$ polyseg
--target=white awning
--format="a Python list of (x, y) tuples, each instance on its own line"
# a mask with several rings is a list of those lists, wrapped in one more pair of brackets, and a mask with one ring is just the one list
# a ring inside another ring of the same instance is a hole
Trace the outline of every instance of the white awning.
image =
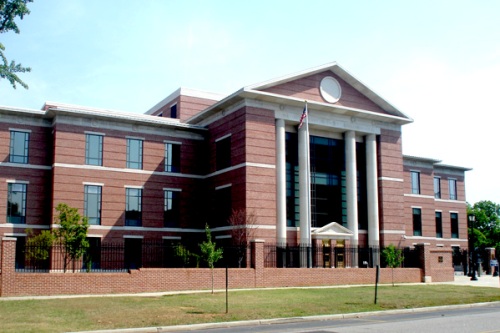
[(335, 222), (332, 222), (322, 227), (312, 230), (311, 235), (312, 239), (349, 239), (353, 237), (354, 233), (350, 230)]

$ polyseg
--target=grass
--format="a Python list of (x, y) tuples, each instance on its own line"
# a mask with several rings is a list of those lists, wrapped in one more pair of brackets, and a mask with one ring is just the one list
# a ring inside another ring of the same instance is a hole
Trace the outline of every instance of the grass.
[(229, 314), (225, 313), (225, 293), (207, 294), (176, 295), (152, 297), (106, 297), (40, 300), (0, 301), (0, 320), (2, 332), (55, 332), (159, 326), (257, 319), (276, 318), (361, 312), (483, 302), (500, 301), (500, 289), (446, 285), (399, 285), (395, 286), (380, 286), (378, 292), (378, 304), (374, 305), (374, 287), (264, 290), (246, 291), (229, 291)]

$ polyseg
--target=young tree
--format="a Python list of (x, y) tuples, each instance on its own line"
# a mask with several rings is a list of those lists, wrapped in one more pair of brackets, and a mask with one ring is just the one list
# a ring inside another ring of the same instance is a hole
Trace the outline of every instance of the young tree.
[(237, 248), (238, 263), (238, 267), (241, 268), (242, 266), (242, 262), (245, 257), (246, 249), (248, 242), (254, 235), (257, 228), (256, 226), (257, 218), (253, 212), (247, 213), (245, 209), (241, 209), (239, 210), (233, 210), (228, 220), (229, 225), (233, 228), (231, 230), (232, 242)]
[(61, 226), (54, 232), (57, 242), (63, 246), (64, 250), (64, 272), (66, 272), (68, 263), (73, 262), (73, 272), (75, 268), (75, 261), (81, 258), (86, 252), (89, 246), (89, 243), (87, 239), (87, 232), (89, 227), (88, 222), (86, 217), (82, 217), (78, 214), (78, 210), (63, 203), (59, 203), (55, 210), (59, 213), (56, 223), (57, 223)]
[(26, 230), (27, 235), (26, 250), (26, 259), (36, 268), (48, 268), (49, 261), (50, 255), (50, 251), (54, 241), (54, 237), (53, 233), (49, 230), (44, 230), (39, 233), (35, 235), (31, 229)]
[(477, 248), (496, 247), (500, 246), (500, 205), (488, 200), (476, 202), (473, 206), (468, 204), (467, 211), (468, 215), (475, 215), (475, 221), (474, 226), (470, 225), (468, 229), (469, 235), (473, 235), (474, 242), (473, 246)]
[(205, 260), (211, 270), (212, 284), (212, 295), (214, 292), (214, 264), (222, 258), (223, 248), (217, 248), (215, 242), (212, 242), (211, 233), (208, 224), (205, 225), (206, 241), (202, 242), (204, 243), (199, 244), (203, 259)]
[[(0, 33), (5, 33), (9, 31), (13, 31), (16, 33), (20, 32), (15, 20), (18, 16), (22, 20), (24, 16), (29, 14), (30, 12), (26, 5), (34, 0), (0, 0)], [(31, 72), (31, 68), (22, 66), (21, 64), (16, 64), (14, 60), (9, 63), (3, 51), (5, 51), (5, 46), (0, 43), (0, 58), (2, 59), (2, 63), (0, 63), (0, 78), (8, 80), (15, 90), (17, 83), (28, 90), (28, 85), (23, 82), (17, 75), (17, 73)]]
[(404, 260), (404, 256), (403, 255), (402, 250), (396, 248), (395, 245), (391, 244), (385, 248), (382, 252), (382, 254), (387, 265), (387, 266), (391, 268), (392, 278), (392, 284), (394, 287), (394, 268), (398, 267), (402, 264)]

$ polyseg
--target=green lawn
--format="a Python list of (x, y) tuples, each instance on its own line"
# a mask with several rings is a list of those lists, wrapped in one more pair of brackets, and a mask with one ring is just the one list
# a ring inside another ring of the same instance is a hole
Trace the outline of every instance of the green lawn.
[(378, 288), (378, 304), (374, 305), (374, 287), (299, 289), (264, 290), (248, 291), (229, 291), (229, 313), (226, 314), (225, 293), (163, 296), (153, 297), (106, 297), (40, 300), (0, 301), (0, 332), (56, 332), (158, 326), (256, 319), (332, 314), (399, 309), (454, 304), (500, 301), (500, 288), (487, 288), (445, 285), (398, 285), (394, 287), (385, 285)]

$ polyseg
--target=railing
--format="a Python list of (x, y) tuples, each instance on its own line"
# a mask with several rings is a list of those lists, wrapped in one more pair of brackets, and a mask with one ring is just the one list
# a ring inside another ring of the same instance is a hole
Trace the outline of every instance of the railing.
[[(140, 247), (127, 247), (124, 243), (110, 242), (92, 246), (85, 250), (83, 256), (73, 260), (62, 245), (44, 246), (29, 245), (16, 249), (16, 271), (21, 272), (121, 272), (137, 268), (183, 268), (206, 267), (199, 253), (199, 249), (191, 249), (180, 244), (166, 244), (162, 242), (149, 241), (140, 243)], [(246, 268), (247, 264), (247, 257), (249, 253), (249, 247), (244, 246), (229, 246), (223, 247), (223, 258), (216, 263), (216, 267)]]

